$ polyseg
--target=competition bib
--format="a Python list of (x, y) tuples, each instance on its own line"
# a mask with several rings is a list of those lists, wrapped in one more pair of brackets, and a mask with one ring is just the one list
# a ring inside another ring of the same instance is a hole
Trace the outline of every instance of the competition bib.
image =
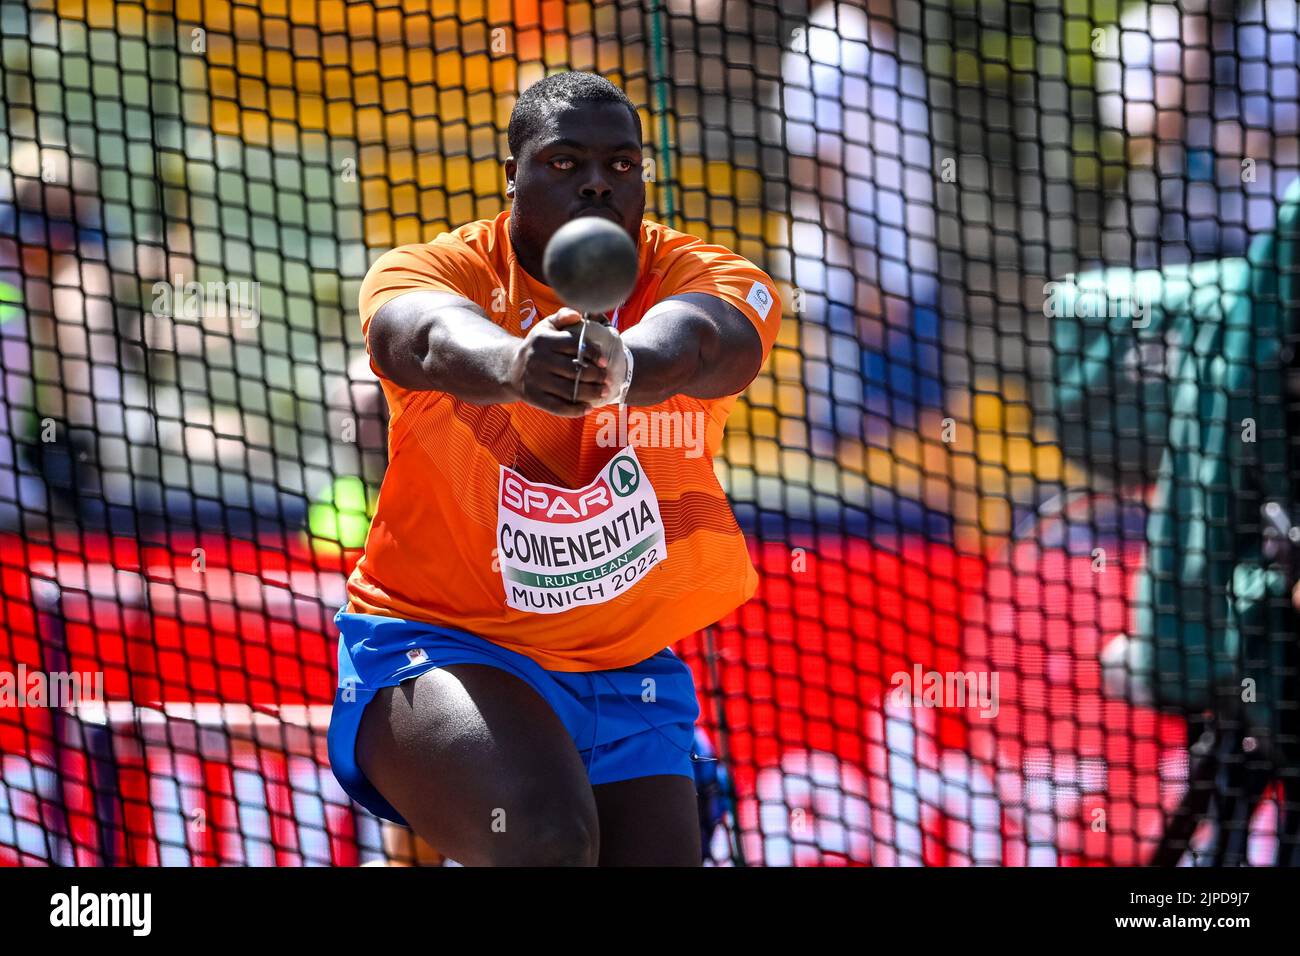
[(590, 484), (573, 490), (529, 481), (509, 467), (501, 466), (498, 501), (497, 554), (508, 607), (538, 613), (558, 613), (574, 607), (604, 603), (624, 594), (667, 556), (657, 497), (632, 447), (620, 448)]

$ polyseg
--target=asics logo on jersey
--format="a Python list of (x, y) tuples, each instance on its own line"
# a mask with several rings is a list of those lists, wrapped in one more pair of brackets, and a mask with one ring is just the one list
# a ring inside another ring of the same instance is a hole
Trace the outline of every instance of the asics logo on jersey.
[(527, 330), (536, 318), (537, 310), (531, 299), (526, 299), (520, 306), (520, 326), (521, 330)]

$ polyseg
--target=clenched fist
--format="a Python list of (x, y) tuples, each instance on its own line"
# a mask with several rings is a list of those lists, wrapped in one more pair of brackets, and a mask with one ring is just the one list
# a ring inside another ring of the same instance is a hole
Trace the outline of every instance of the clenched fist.
[(601, 405), (616, 401), (628, 373), (628, 354), (618, 332), (605, 321), (601, 319), (589, 321), (584, 343), (584, 352), (589, 345), (595, 345), (600, 357), (598, 361), (606, 370), (611, 390), (594, 404)]
[[(556, 415), (566, 417), (581, 417), (594, 406), (608, 400), (621, 385), (621, 378), (616, 385), (603, 338), (593, 336), (599, 325), (590, 321), (583, 345), (583, 367), (575, 366), (582, 323), (582, 315), (573, 309), (562, 308), (531, 327), (527, 336), (520, 340), (511, 361), (509, 378), (512, 389), (521, 401)], [(575, 382), (579, 382), (575, 402)]]

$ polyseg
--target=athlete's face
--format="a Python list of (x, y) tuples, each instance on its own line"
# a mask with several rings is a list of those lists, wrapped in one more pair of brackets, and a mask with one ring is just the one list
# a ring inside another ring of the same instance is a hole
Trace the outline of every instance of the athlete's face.
[(507, 195), (512, 198), (511, 235), (520, 264), (534, 277), (544, 280), (540, 266), (547, 242), (559, 227), (582, 215), (600, 215), (620, 224), (637, 244), (645, 207), (645, 184), (642, 174), (642, 153), (638, 127), (626, 107), (612, 102), (560, 107), (550, 113), (545, 124), (521, 150), (521, 156), (506, 159)]

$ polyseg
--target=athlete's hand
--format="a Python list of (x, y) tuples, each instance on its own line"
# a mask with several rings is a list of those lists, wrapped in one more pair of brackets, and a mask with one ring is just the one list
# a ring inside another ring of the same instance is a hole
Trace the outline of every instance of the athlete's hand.
[[(593, 332), (598, 331), (598, 322), (589, 322), (583, 346), (584, 367), (580, 370), (573, 363), (578, 356), (578, 343), (582, 325), (582, 315), (573, 309), (563, 308), (534, 325), (525, 338), (519, 340), (510, 364), (509, 383), (519, 400), (553, 414), (565, 417), (582, 417), (596, 403), (606, 400), (613, 385), (608, 358), (602, 354), (600, 345), (593, 341)], [(580, 381), (575, 402), (574, 397), (575, 382)]]
[(614, 401), (626, 378), (627, 370), (626, 354), (618, 332), (602, 318), (589, 321), (583, 349), (594, 343), (599, 350), (599, 361), (607, 371), (611, 389), (595, 401), (599, 404), (604, 404)]

